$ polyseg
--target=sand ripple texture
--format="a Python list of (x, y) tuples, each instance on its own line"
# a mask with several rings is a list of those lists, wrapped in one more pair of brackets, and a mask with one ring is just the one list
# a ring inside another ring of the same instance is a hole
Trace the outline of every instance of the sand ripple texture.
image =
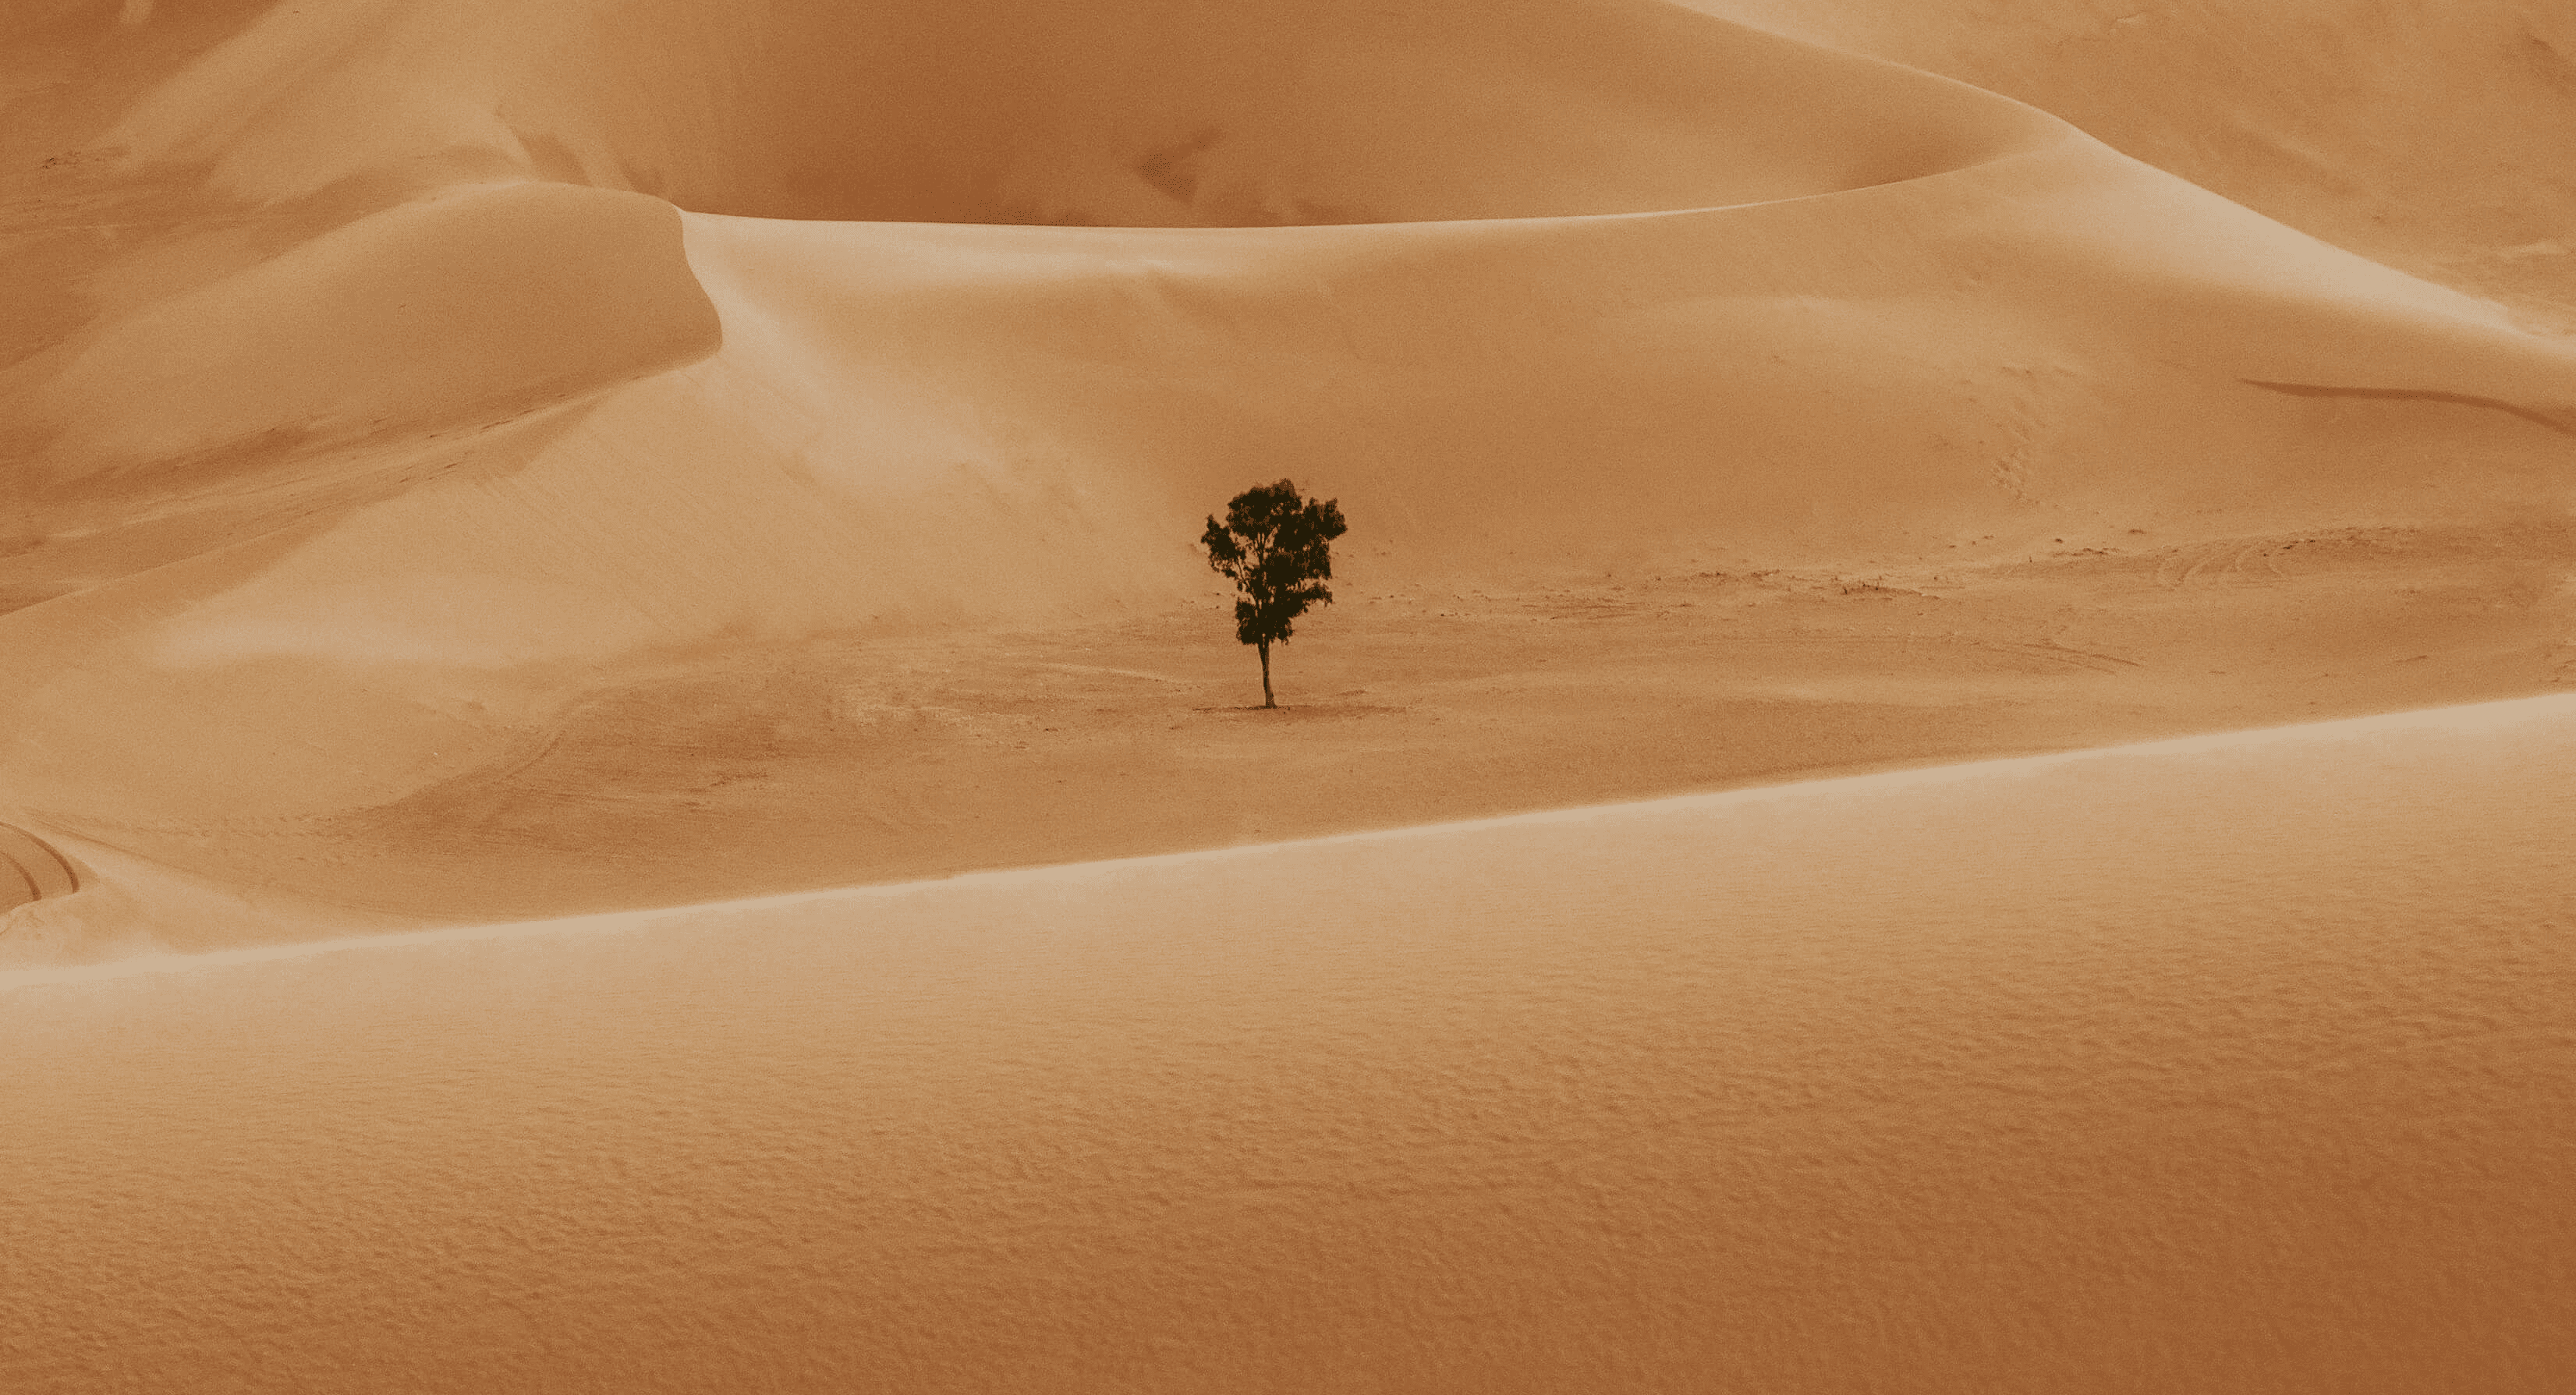
[(1398, 1391), (2559, 1392), (2576, 1366), (2572, 1089), (2576, 1089), (2576, 705), (2557, 699), (1290, 845), (542, 925), (14, 975), (0, 1003), (0, 1248), (0, 1384), (14, 1391)]

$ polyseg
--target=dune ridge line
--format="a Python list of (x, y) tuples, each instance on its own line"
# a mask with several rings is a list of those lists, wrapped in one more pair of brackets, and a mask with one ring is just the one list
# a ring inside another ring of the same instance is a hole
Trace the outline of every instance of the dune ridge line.
[(1300, 848), (1470, 834), (1484, 829), (1577, 823), (1599, 815), (1724, 807), (1814, 796), (1845, 795), (2036, 772), (2103, 758), (2177, 756), (2295, 741), (2344, 739), (2410, 730), (2468, 731), (2576, 714), (2576, 693), (2539, 696), (1951, 764), (1873, 772), (1745, 788), (1326, 835), (1318, 837), (1078, 862), (977, 870), (944, 877), (581, 915), (168, 955), (146, 955), (70, 967), (0, 970), (0, 990), (296, 959), (317, 955), (563, 933), (585, 934), (642, 928), (679, 915), (757, 910), (908, 896), (950, 887), (987, 887), (1109, 875), (1136, 869), (1248, 858)]

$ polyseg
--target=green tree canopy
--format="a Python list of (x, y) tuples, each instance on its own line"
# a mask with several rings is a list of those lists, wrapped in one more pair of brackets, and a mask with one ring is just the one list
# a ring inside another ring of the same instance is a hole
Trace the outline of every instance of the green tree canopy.
[(1292, 637), (1294, 620), (1316, 604), (1331, 603), (1331, 541), (1348, 531), (1336, 500), (1304, 501), (1291, 480), (1283, 479), (1274, 484), (1254, 487), (1231, 499), (1224, 523), (1210, 516), (1201, 539), (1213, 569), (1236, 583), (1235, 617), (1239, 642), (1258, 648), (1261, 663), (1265, 708), (1276, 708), (1270, 677), (1270, 646)]

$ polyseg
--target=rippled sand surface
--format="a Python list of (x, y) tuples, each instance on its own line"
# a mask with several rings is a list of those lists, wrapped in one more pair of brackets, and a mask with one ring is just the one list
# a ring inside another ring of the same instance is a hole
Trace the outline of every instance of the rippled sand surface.
[(562, 922), (14, 974), (0, 1003), (7, 1118), (0, 1140), (0, 1384), (14, 1390), (1565, 1391), (1569, 1390), (2554, 1392), (2576, 1368), (2572, 1088), (2576, 1088), (2576, 701), (2548, 699), (1288, 845)]
[[(2562, 0), (977, 0), (11, 0), (0, 8), (0, 1392), (105, 1392), (2362, 1392), (2576, 1391), (2576, 868), (2576, 247), (2576, 9)], [(1236, 491), (1286, 476), (1348, 514), (1334, 606), (1301, 622), (1269, 711), (1194, 537)], [(2149, 738), (2416, 712), (2150, 749)]]

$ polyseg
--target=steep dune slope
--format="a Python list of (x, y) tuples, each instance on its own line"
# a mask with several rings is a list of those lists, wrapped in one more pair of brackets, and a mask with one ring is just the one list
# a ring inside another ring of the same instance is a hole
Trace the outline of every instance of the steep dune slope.
[(1682, 0), (1700, 11), (1934, 71), (2040, 106), (2128, 153), (2294, 226), (2410, 272), (2500, 299), (2553, 333), (2576, 331), (2576, 176), (2564, 154), (2576, 144), (2576, 11), (2553, 0), (1842, 0)]
[(149, 163), (204, 165), (215, 188), (264, 200), (300, 197), (395, 159), (469, 148), (544, 176), (654, 192), (688, 209), (782, 218), (1208, 225), (1504, 217), (1730, 203), (1852, 187), (1970, 163), (2024, 141), (2045, 119), (1875, 63), (1703, 22), (1676, 8), (1621, 0), (1543, 0), (1394, 7), (1344, 0), (1250, 7), (1125, 0), (1085, 6), (772, 3), (716, 9), (684, 0), (613, 6), (569, 0), (536, 5), (369, 3), (273, 9), (119, 115), (93, 139)]
[[(1956, 168), (2051, 138), (2055, 123), (1967, 90), (1653, 6), (1527, 6), (1501, 29), (1465, 8), (1408, 15), (1326, 3), (1269, 14), (1148, 3), (1073, 14), (989, 12), (979, 26), (892, 6), (642, 7), (377, 4), (232, 12), (230, 25), (111, 24), (105, 11), (65, 16), (12, 49), (27, 87), (13, 104), (19, 288), (32, 310), (0, 393), (13, 427), (6, 447), (43, 481), (114, 473), (124, 496), (64, 518), (60, 490), (12, 513), (21, 552), (0, 576), (22, 603), (176, 556), (244, 523), (232, 516), (181, 534), (129, 497), (151, 479), (207, 510), (206, 476), (339, 498), (369, 463), (317, 449), (353, 420), (400, 435), (413, 418), (501, 420), (499, 395), (543, 401), (566, 373), (547, 346), (588, 341), (594, 382), (692, 357), (708, 345), (647, 215), (614, 199), (482, 192), (472, 230), (440, 191), (536, 177), (645, 188), (692, 209), (768, 216), (1185, 224), (1502, 217), (1696, 206), (1813, 194)], [(384, 349), (426, 340), (511, 382), (468, 404), (427, 380), (396, 410), (377, 384), (420, 367)], [(514, 291), (500, 265), (564, 273), (547, 304)], [(512, 247), (476, 247), (496, 217), (534, 220)], [(439, 324), (407, 287), (426, 283), (471, 323)], [(290, 285), (306, 307), (272, 303)]]
[(45, 898), (69, 895), (77, 890), (77, 880), (67, 862), (54, 850), (21, 830), (0, 824), (0, 911)]
[[(2567, 1368), (2568, 699), (1610, 809), (1570, 803), (2399, 707), (2576, 684), (2576, 342), (2550, 333), (2575, 41), (2548, 0), (1691, 0), (997, 0), (30, 0), (0, 16), (0, 1097), (0, 1385), (18, 1389), (1413, 1389), (2556, 1392)], [(1356, 522), (1292, 713), (1233, 708), (1221, 604), (1189, 539), (1232, 490), (1289, 474)], [(875, 888), (851, 883), (1233, 842), (1274, 846)], [(1537, 806), (1542, 817), (1294, 844), (1277, 838)]]
[[(1291, 474), (1365, 520), (1380, 577), (1531, 575), (1711, 553), (1769, 564), (2257, 528), (2563, 512), (2576, 452), (2576, 350), (2518, 332), (2493, 308), (2340, 252), (2112, 151), (2032, 109), (1950, 82), (1649, 3), (1231, 8), (1158, 4), (986, 11), (965, 24), (906, 6), (783, 5), (723, 14), (675, 2), (633, 8), (376, 5), (272, 9), (186, 50), (117, 49), (104, 12), (71, 14), (23, 52), (104, 54), (31, 197), (159, 210), (139, 245), (47, 235), (99, 313), (0, 380), (21, 441), (6, 578), (30, 607), (2, 620), (0, 783), (32, 821), (212, 875), (366, 900), (343, 868), (404, 851), (313, 845), (313, 821), (534, 756), (564, 711), (622, 671), (694, 662), (739, 641), (1040, 620), (1197, 595), (1194, 518), (1243, 482)], [(230, 219), (251, 239), (198, 248), (199, 224)], [(531, 182), (553, 177), (648, 190), (689, 214), (626, 193)], [(1122, 223), (1124, 227), (975, 226), (939, 220)]]
[[(569, 402), (710, 352), (720, 337), (716, 316), (682, 260), (677, 221), (667, 205), (635, 195), (527, 183), (469, 187), (365, 216), (238, 273), (102, 321), (9, 369), (0, 390), (15, 399), (3, 449), (14, 459), (15, 526), (38, 543), (72, 543), (15, 560), (63, 585), (85, 580), (71, 556), (107, 557), (107, 544), (126, 543), (123, 565), (156, 563), (221, 532), (206, 519), (186, 534), (171, 519), (206, 510), (234, 529), (244, 506), (283, 485), (343, 489), (411, 454), (417, 442), (474, 430)], [(142, 539), (185, 539), (155, 549)]]

